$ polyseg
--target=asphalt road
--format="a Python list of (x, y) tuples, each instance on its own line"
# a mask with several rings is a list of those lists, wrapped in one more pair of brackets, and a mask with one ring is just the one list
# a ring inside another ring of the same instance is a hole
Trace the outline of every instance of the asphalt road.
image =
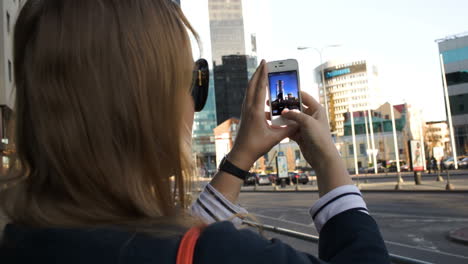
[[(450, 241), (447, 236), (449, 231), (458, 228), (468, 226), (468, 205), (467, 201), (468, 195), (461, 193), (438, 193), (434, 194), (420, 193), (365, 193), (364, 197), (372, 215), (377, 221), (390, 252), (399, 255), (435, 263), (449, 263), (454, 264), (461, 263), (468, 264), (468, 245), (463, 245)], [(308, 213), (308, 208), (319, 196), (315, 193), (241, 193), (240, 203), (250, 211), (260, 222), (301, 232), (317, 235), (311, 219)], [(267, 238), (276, 237), (288, 243), (297, 249), (317, 255), (317, 245), (299, 240), (271, 233), (265, 232)]]

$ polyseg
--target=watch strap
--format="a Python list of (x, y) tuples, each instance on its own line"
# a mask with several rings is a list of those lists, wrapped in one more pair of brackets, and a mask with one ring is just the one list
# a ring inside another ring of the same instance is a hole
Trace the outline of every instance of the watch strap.
[(223, 171), (235, 176), (244, 181), (249, 175), (250, 174), (249, 171), (246, 171), (239, 168), (228, 160), (225, 156), (221, 162), (219, 168), (220, 171)]

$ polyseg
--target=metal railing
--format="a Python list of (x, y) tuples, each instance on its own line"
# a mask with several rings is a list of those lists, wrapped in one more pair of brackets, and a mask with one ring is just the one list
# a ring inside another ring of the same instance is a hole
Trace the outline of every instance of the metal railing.
[[(243, 220), (243, 224), (246, 225), (259, 228), (263, 230), (279, 234), (298, 239), (314, 243), (319, 243), (319, 237), (308, 234), (295, 231), (279, 227), (268, 225), (262, 224), (255, 222), (247, 220)], [(420, 260), (402, 256), (394, 254), (389, 254), (391, 259), (392, 263), (401, 264), (432, 264), (432, 263)]]

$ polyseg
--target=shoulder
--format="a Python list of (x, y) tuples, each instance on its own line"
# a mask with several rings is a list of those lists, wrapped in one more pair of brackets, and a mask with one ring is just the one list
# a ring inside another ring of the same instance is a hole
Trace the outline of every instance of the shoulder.
[(253, 263), (319, 263), (315, 258), (307, 254), (297, 251), (279, 240), (275, 239), (269, 240), (261, 236), (257, 233), (248, 229), (238, 229), (230, 222), (218, 222), (207, 227), (202, 233), (197, 243), (195, 251), (194, 263), (245, 263), (243, 264)]

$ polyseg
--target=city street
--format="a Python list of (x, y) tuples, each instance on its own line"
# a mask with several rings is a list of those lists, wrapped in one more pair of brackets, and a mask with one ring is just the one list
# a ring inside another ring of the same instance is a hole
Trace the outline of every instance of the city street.
[[(459, 228), (468, 226), (468, 206), (466, 193), (423, 193), (377, 192), (363, 194), (371, 214), (379, 224), (388, 248), (391, 253), (434, 263), (468, 263), (468, 246), (450, 241), (447, 236), (449, 231)], [(240, 203), (244, 206), (262, 223), (276, 226), (310, 234), (317, 235), (311, 219), (308, 213), (308, 209), (318, 197), (317, 193), (311, 192), (251, 193), (241, 193)], [(317, 245), (299, 240), (271, 233), (265, 232), (267, 238), (276, 237), (288, 242), (297, 249), (317, 254)]]

